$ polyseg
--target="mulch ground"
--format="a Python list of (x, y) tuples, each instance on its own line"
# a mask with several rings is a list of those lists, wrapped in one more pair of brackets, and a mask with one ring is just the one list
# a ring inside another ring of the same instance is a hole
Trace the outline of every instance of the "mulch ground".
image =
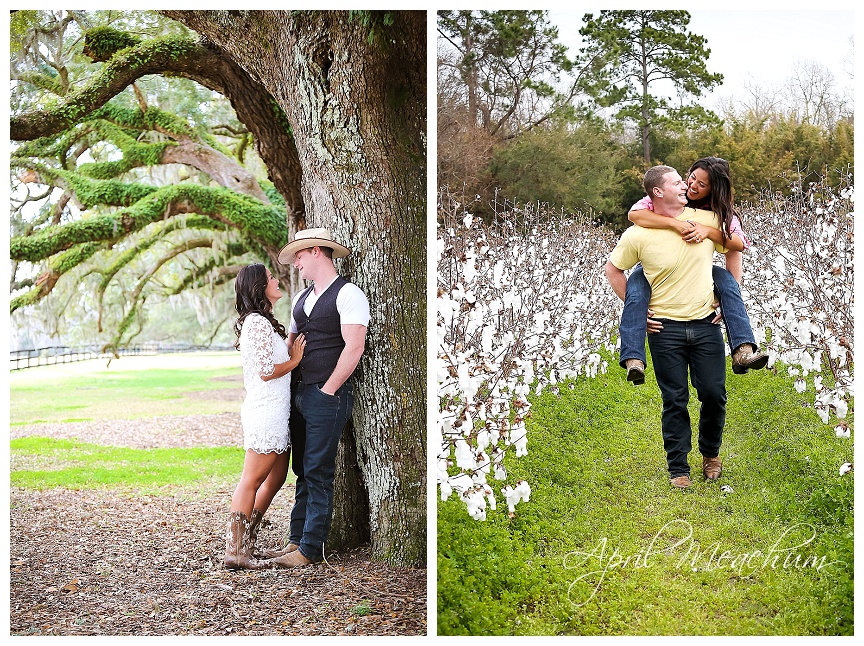
[[(369, 548), (327, 555), (327, 562), (292, 570), (230, 571), (223, 568), (225, 526), (231, 491), (167, 496), (128, 496), (114, 491), (26, 490), (12, 488), (10, 495), (10, 630), (12, 635), (425, 635), (427, 631), (426, 569), (394, 568), (370, 560)], [(178, 443), (175, 418), (172, 424), (148, 424), (146, 434), (137, 421), (112, 422), (112, 444), (186, 445), (187, 437)], [(273, 548), (285, 542), (294, 487), (287, 487), (276, 498), (259, 535), (259, 545)], [(189, 437), (200, 428), (201, 439), (217, 440), (214, 435), (234, 433), (237, 421), (224, 418), (215, 433), (211, 419), (186, 420)], [(92, 424), (70, 429), (55, 425), (54, 434), (107, 444), (103, 424)], [(49, 435), (47, 425), (16, 429), (17, 434)], [(118, 423), (136, 432), (118, 434)]]
[[(53, 490), (39, 492), (11, 490), (10, 591), (10, 629), (12, 635), (414, 635), (426, 634), (426, 569), (392, 568), (369, 560), (368, 549), (329, 555), (326, 563), (291, 570), (229, 571), (222, 566), (227, 492), (210, 501), (155, 497), (124, 498), (114, 492)], [(276, 500), (258, 540), (265, 548), (280, 545), (288, 524), (288, 510)]]

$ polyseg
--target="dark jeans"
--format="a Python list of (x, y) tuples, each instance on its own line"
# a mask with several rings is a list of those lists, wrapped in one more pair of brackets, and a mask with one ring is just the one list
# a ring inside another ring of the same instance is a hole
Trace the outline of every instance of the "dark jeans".
[(333, 486), (335, 475), (335, 462), (339, 440), (353, 408), (353, 391), (349, 380), (332, 396), (323, 393), (320, 388), (323, 384), (308, 384), (300, 381), (293, 386), (293, 402), (290, 418), (292, 449), (292, 468), (297, 478), (294, 505), (291, 512), (289, 542), (299, 545), (300, 552), (314, 563), (323, 559), (324, 544), (328, 536), (332, 520), (333, 502)]
[(725, 386), (726, 369), (722, 334), (719, 327), (711, 323), (712, 316), (692, 321), (675, 321), (662, 318), (663, 330), (647, 337), (657, 381), (663, 400), (662, 433), (670, 478), (689, 474), (688, 455), (692, 447), (690, 419), (687, 407), (689, 401), (688, 372), (701, 404), (699, 420), (698, 448), (704, 457), (715, 457), (719, 455), (725, 418), (727, 396)]
[[(646, 364), (645, 339), (647, 331), (647, 312), (651, 294), (651, 287), (644, 275), (643, 269), (640, 265), (631, 274), (627, 281), (626, 296), (619, 331), (621, 342), (619, 363), (623, 368), (627, 359), (639, 359)], [(712, 275), (715, 292), (721, 305), (721, 312), (726, 329), (729, 345), (732, 352), (744, 343), (751, 343), (756, 350), (756, 342), (741, 294), (738, 283), (729, 271), (716, 265), (712, 265)]]

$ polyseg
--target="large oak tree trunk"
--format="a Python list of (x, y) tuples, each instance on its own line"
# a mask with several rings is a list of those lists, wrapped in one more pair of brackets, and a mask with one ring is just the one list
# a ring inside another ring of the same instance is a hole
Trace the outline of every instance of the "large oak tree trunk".
[[(357, 385), (353, 420), (356, 457), (368, 498), (368, 517), (374, 557), (394, 564), (419, 565), (426, 562), (426, 396), (425, 392), (426, 322), (426, 141), (426, 12), (389, 12), (392, 25), (380, 14), (367, 12), (165, 11), (199, 32), (264, 86), (287, 114), (299, 155), (307, 226), (326, 226), (354, 251), (339, 269), (368, 294), (372, 313), (365, 354), (355, 376)], [(356, 522), (355, 510), (363, 495), (353, 495), (350, 471), (339, 480), (336, 504), (343, 508), (334, 517), (333, 537), (345, 539), (354, 533), (346, 524)], [(341, 449), (350, 464), (350, 431)]]

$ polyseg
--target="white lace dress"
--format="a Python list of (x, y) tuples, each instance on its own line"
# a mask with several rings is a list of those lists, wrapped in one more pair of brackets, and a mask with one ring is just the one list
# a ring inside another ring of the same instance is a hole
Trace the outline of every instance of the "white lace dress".
[(290, 448), (289, 422), (290, 406), (290, 373), (276, 379), (265, 381), (261, 379), (260, 374), (272, 374), (275, 364), (288, 361), (289, 355), (287, 344), (273, 328), (269, 321), (261, 315), (253, 313), (244, 318), (240, 336), (240, 347), (246, 396), (241, 407), (241, 421), (244, 433), (244, 449), (259, 453), (284, 452)]

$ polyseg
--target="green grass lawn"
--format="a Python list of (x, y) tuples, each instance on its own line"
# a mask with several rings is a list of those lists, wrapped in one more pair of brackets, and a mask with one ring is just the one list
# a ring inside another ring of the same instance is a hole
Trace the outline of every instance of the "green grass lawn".
[[(438, 634), (640, 635), (853, 634), (853, 476), (839, 476), (839, 466), (853, 457), (852, 438), (840, 439), (807, 406), (813, 391), (797, 394), (790, 378), (763, 370), (726, 378), (729, 400), (723, 449), (724, 472), (718, 484), (703, 481), (696, 439), (690, 461), (694, 486), (682, 492), (669, 486), (660, 430), (661, 399), (649, 365), (646, 384), (635, 387), (624, 380), (624, 372), (613, 363), (608, 374), (563, 385), (559, 395), (547, 392), (533, 399), (526, 457), (508, 456), (508, 481), (527, 480), (532, 488), (530, 503), (520, 503), (512, 520), (495, 480), (498, 510), (488, 512), (487, 521), (473, 521), (455, 495), (438, 505)], [(694, 427), (699, 413), (694, 392), (690, 409)], [(722, 484), (732, 486), (733, 493), (721, 493)]]
[(242, 388), (242, 381), (221, 381), (216, 378), (242, 376), (239, 353), (161, 355), (157, 357), (125, 357), (112, 361), (109, 367), (104, 360), (93, 360), (76, 363), (27, 369), (10, 373), (10, 422), (12, 426), (45, 422), (72, 422), (105, 419), (128, 419), (169, 415), (213, 414), (239, 411), (240, 402), (190, 398), (183, 395), (189, 391)]
[[(156, 357), (125, 357), (106, 366), (105, 361), (91, 361), (12, 372), (10, 376), (10, 404), (12, 425), (114, 419), (133, 419), (169, 415), (204, 414), (239, 411), (239, 401), (185, 397), (183, 393), (228, 388), (242, 388), (242, 381), (213, 380), (220, 377), (240, 377), (239, 353), (206, 354), (163, 355)], [(208, 447), (157, 449), (135, 449), (33, 436), (12, 440), (10, 446), (10, 486), (31, 489), (59, 487), (70, 489), (113, 489), (132, 495), (171, 494), (181, 490), (203, 494), (211, 490), (235, 485), (243, 468), (244, 451), (239, 447)], [(287, 483), (293, 483), (296, 477), (289, 471)]]
[(215, 447), (136, 449), (97, 445), (70, 440), (35, 437), (12, 439), (10, 449), (14, 467), (10, 475), (11, 486), (38, 490), (56, 487), (71, 489), (94, 489), (107, 488), (145, 495), (171, 492), (194, 485), (196, 489), (206, 489), (208, 483), (218, 487), (238, 479), (243, 467), (244, 451), (237, 447)]

